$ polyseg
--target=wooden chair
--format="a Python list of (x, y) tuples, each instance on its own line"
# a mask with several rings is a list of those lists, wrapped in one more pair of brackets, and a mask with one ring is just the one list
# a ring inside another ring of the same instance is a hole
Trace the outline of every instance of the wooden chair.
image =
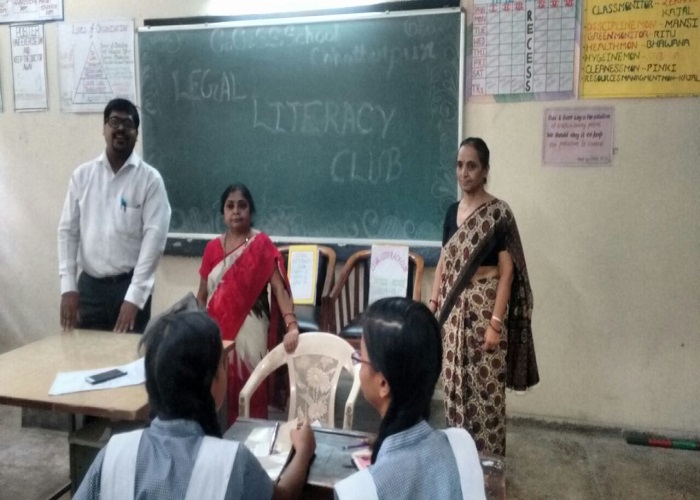
[(354, 408), (354, 404), (360, 389), (359, 371), (360, 365), (354, 366), (351, 357), (355, 349), (346, 341), (333, 334), (321, 332), (309, 332), (300, 336), (298, 345), (294, 353), (287, 354), (282, 343), (268, 353), (256, 367), (239, 395), (239, 413), (241, 417), (250, 417), (250, 398), (261, 382), (282, 365), (287, 364), (290, 384), (289, 418), (305, 417), (312, 421), (319, 420), (324, 427), (335, 428), (335, 417), (334, 410), (337, 387), (341, 372), (344, 369), (353, 375), (353, 384), (345, 404), (343, 429), (352, 429)]
[[(325, 325), (328, 321), (323, 318), (322, 303), (323, 297), (327, 297), (330, 293), (334, 282), (335, 274), (336, 254), (332, 248), (325, 246), (318, 246), (319, 253), (317, 283), (316, 292), (316, 301), (315, 305), (300, 304), (295, 304), (295, 311), (297, 318), (300, 333), (325, 330)], [(289, 250), (290, 246), (284, 246), (279, 248), (279, 250), (283, 257), (286, 270), (288, 264)]]
[[(369, 293), (369, 283), (371, 250), (362, 250), (352, 254), (345, 264), (338, 279), (329, 296), (324, 299), (324, 312), (329, 321), (325, 326), (327, 330), (338, 334), (356, 348), (359, 348), (360, 338), (362, 333), (361, 320), (361, 315), (368, 305)], [(422, 278), (424, 265), (423, 257), (413, 252), (409, 252), (409, 261), (408, 282), (406, 297), (421, 301)]]

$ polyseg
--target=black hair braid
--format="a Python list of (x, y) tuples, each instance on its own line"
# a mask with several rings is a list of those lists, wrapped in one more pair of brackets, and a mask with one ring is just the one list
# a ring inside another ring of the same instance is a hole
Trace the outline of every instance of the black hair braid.
[(211, 393), (211, 386), (219, 367), (222, 348), (220, 334), (215, 322), (203, 312), (184, 312), (174, 314), (161, 318), (148, 328), (140, 343), (146, 347), (146, 387), (152, 414), (165, 420), (181, 418), (197, 421), (207, 435), (221, 437), (214, 399)]

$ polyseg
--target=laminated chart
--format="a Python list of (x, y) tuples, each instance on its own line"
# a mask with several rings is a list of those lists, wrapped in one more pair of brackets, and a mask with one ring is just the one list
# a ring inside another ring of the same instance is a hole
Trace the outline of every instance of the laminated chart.
[(100, 112), (112, 98), (121, 97), (136, 101), (134, 38), (134, 23), (132, 19), (116, 19), (112, 20), (86, 21), (59, 24), (58, 29), (60, 101), (62, 112)]
[(575, 95), (577, 12), (577, 0), (534, 0), (501, 2), (489, 0), (474, 0), (472, 21), (471, 56), (471, 97), (480, 96), (547, 94), (549, 98), (569, 98)]
[(582, 42), (581, 81), (581, 96), (587, 98), (676, 96), (683, 95), (700, 95), (700, 27), (698, 20), (700, 13), (700, 0), (586, 0), (584, 6), (584, 34)]

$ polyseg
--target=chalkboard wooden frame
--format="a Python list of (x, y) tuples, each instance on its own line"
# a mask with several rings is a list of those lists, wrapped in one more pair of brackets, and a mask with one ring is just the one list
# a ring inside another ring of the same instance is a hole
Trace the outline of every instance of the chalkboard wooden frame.
[[(409, 11), (394, 13), (367, 13), (350, 15), (253, 20), (223, 24), (216, 27), (242, 27), (280, 25), (323, 22), (351, 22), (366, 19), (376, 19), (379, 15), (383, 20), (390, 17), (425, 16), (450, 13), (460, 16), (458, 68), (457, 129), (455, 134), (454, 151), (462, 134), (463, 127), (464, 65), (464, 13), (457, 9), (437, 9), (424, 12)], [(431, 257), (440, 246), (440, 242), (435, 239), (422, 239), (396, 238), (379, 236), (370, 238), (309, 236), (309, 235), (296, 236), (284, 235), (278, 236), (271, 232), (271, 236), (277, 243), (317, 243), (330, 244), (339, 249), (348, 248), (367, 247), (374, 243), (384, 241), (408, 245), (422, 253), (431, 261)], [(166, 253), (177, 255), (201, 255), (200, 247), (208, 240), (216, 236), (214, 232), (171, 232)], [(209, 29), (209, 24), (200, 26), (175, 26), (151, 28), (141, 28), (138, 33), (160, 30), (169, 31), (178, 30)], [(456, 190), (452, 176), (449, 196), (454, 202)], [(441, 216), (434, 222), (441, 227)], [(144, 145), (148, 140), (147, 134), (144, 138)], [(422, 247), (426, 252), (419, 251)], [(146, 116), (144, 123), (148, 121)]]
[(270, 13), (196, 16), (185, 17), (144, 19), (144, 27), (171, 27), (179, 25), (196, 25), (240, 21), (268, 19), (284, 19), (308, 16), (332, 16), (336, 15), (370, 13), (383, 12), (420, 11), (449, 8), (460, 8), (461, 0), (390, 0), (384, 2), (336, 8), (318, 9), (311, 11), (294, 11)]

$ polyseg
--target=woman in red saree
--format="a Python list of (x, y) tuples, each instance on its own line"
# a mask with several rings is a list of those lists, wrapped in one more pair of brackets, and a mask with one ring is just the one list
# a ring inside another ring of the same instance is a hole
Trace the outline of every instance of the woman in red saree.
[(505, 387), (523, 391), (539, 381), (531, 328), (532, 296), (522, 247), (514, 216), (508, 205), (488, 193), (485, 189), (489, 167), (489, 149), (481, 138), (467, 138), (460, 145), (456, 165), (456, 176), (462, 192), (462, 199), (449, 208), (444, 223), (443, 248), (437, 268), (429, 306), (438, 316), (443, 338), (443, 381), (447, 425), (466, 428), (473, 437), (480, 452), (505, 455), (506, 433)]
[[(234, 184), (226, 188), (221, 197), (221, 211), (227, 230), (219, 237), (209, 242), (205, 249), (200, 270), (200, 282), (197, 298), (199, 303), (219, 325), (223, 339), (235, 341), (234, 348), (228, 356), (228, 415), (229, 425), (236, 421), (238, 414), (238, 395), (255, 367), (262, 359), (282, 338), (287, 352), (292, 352), (296, 349), (299, 333), (282, 257), (267, 235), (252, 228), (252, 216), (255, 211), (254, 201), (247, 187), (241, 184)], [(252, 417), (267, 418), (268, 396), (267, 384), (263, 383), (252, 396), (250, 409)], [(268, 283), (271, 288), (272, 305), (268, 297)], [(278, 326), (286, 324), (286, 332), (280, 332)]]

